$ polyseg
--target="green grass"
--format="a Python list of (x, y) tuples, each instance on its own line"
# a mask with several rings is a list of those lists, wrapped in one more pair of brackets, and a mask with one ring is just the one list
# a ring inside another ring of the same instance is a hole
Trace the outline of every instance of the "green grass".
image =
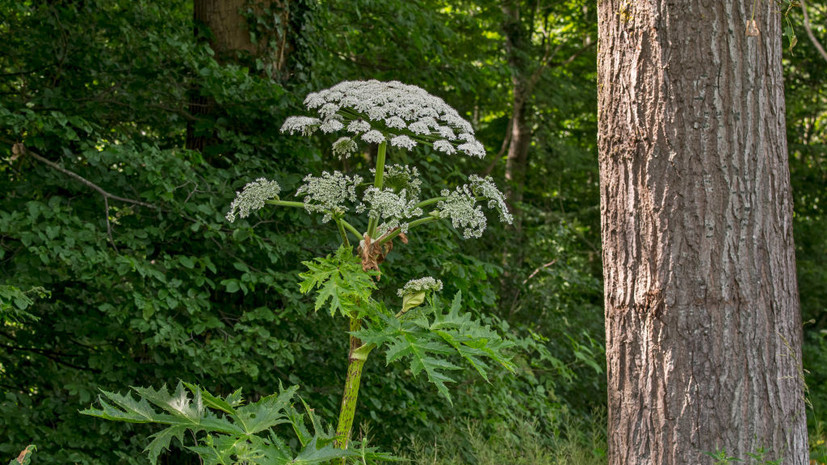
[(514, 420), (508, 424), (484, 425), (476, 421), (458, 422), (447, 426), (437, 436), (436, 440), (427, 442), (413, 439), (408, 452), (404, 454), (415, 465), (498, 465), (504, 464), (523, 465), (598, 465), (607, 463), (606, 448), (605, 416), (601, 414), (595, 415), (587, 422), (566, 414), (561, 418), (549, 419), (543, 422), (527, 419)]

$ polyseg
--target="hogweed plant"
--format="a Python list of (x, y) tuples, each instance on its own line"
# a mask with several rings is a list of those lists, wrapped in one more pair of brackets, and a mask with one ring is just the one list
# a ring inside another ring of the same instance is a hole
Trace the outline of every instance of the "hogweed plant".
[[(315, 310), (327, 309), (331, 316), (349, 320), (348, 366), (336, 431), (326, 431), (307, 409), (315, 433), (306, 432), (304, 418), (289, 404), (296, 387), (244, 406), (239, 391), (221, 399), (192, 384), (179, 385), (174, 393), (134, 387), (139, 399), (103, 391), (99, 408), (84, 413), (112, 420), (166, 424), (168, 428), (155, 435), (148, 449), (152, 463), (175, 436), (183, 445), (185, 430), (199, 441), (190, 448), (208, 464), (254, 463), (262, 464), (383, 461), (394, 459), (350, 439), (363, 368), (373, 350), (385, 350), (385, 364), (406, 360), (414, 377), (422, 373), (450, 403), (451, 399), (447, 384), (454, 381), (449, 373), (460, 368), (449, 357), (462, 358), (487, 381), (491, 362), (514, 371), (507, 350), (512, 344), (462, 310), (461, 295), (457, 292), (447, 309), (437, 295), (444, 285), (432, 276), (412, 280), (397, 291), (398, 301), (388, 304), (374, 297), (381, 275), (380, 267), (396, 240), (407, 244), (408, 236), (421, 226), (446, 220), (466, 238), (480, 238), (488, 222), (483, 208), (494, 211), (501, 222), (512, 223), (503, 195), (490, 178), (470, 175), (467, 184), (441, 191), (440, 196), (423, 199), (419, 171), (412, 166), (385, 163), (389, 145), (408, 152), (424, 145), (449, 155), (484, 156), (485, 151), (468, 122), (442, 100), (415, 86), (373, 80), (365, 82), (345, 82), (306, 97), (304, 104), (315, 116), (293, 116), (284, 121), (281, 132), (307, 136), (317, 132), (342, 134), (332, 145), (332, 153), (344, 158), (359, 152), (361, 146), (378, 145), (370, 184), (361, 177), (336, 171), (306, 176), (294, 196), (301, 201), (281, 199), (282, 189), (276, 181), (260, 178), (245, 185), (232, 203), (226, 217), (231, 223), (267, 206), (301, 208), (338, 228), (342, 244), (335, 253), (306, 262), (307, 271), (301, 273), (300, 292), (316, 294)], [(282, 423), (291, 424), (303, 447), (295, 456), (272, 428)], [(358, 231), (352, 218), (362, 216), (367, 230)], [(164, 411), (158, 414), (150, 403)]]

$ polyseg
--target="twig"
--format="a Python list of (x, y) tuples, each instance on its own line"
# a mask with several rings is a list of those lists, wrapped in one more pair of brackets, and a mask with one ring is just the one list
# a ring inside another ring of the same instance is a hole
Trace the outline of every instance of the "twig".
[(16, 143), (13, 147), (13, 154), (27, 154), (33, 158), (73, 178), (87, 186), (99, 192), (102, 196), (127, 203), (141, 206), (155, 210), (159, 210), (157, 206), (137, 200), (126, 198), (110, 193), (94, 183), (71, 171), (66, 169), (55, 163), (43, 157), (20, 143)]
[(535, 269), (522, 283), (524, 285), (532, 278), (543, 269), (552, 266), (556, 263), (557, 259), (555, 259)]
[(824, 59), (827, 61), (827, 53), (815, 36), (811, 28), (809, 19), (808, 12), (805, 0), (800, 0), (800, 5), (803, 13), (804, 19), (804, 26), (808, 36), (815, 47)]
[(115, 252), (119, 253), (113, 237), (110, 216), (109, 198), (127, 203), (143, 206), (157, 211), (158, 207), (141, 201), (125, 198), (110, 193), (97, 185), (77, 174), (41, 156), (25, 146), (21, 143), (15, 143), (12, 147), (12, 151), (14, 156), (28, 155), (41, 162), (97, 191), (103, 196), (105, 208), (106, 231), (108, 240)]

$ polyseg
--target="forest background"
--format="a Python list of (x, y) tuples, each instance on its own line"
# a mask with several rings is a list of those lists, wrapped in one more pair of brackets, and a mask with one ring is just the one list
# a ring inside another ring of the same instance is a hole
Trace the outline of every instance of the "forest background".
[[(301, 385), (301, 395), (326, 419), (336, 418), (344, 373), (346, 340), (325, 336), (342, 330), (336, 321), (314, 313), (311, 299), (298, 293), (297, 275), (316, 250), (334, 251), (338, 233), (300, 211), (269, 209), (230, 225), (224, 217), (237, 190), (258, 176), (278, 179), (286, 192), (294, 191), (305, 173), (334, 169), (364, 172), (373, 153), (343, 161), (332, 155), (322, 135), (310, 140), (283, 136), (278, 130), (287, 116), (301, 113), (302, 96), (348, 79), (400, 80), (442, 97), (472, 122), (489, 155), (484, 160), (460, 159), (429, 151), (410, 159), (432, 186), (458, 184), (468, 173), (491, 174), (507, 191), (518, 222), (509, 228), (493, 223), (482, 240), (466, 242), (451, 228), (420, 230), (388, 257), (387, 290), (426, 274), (443, 279), (448, 296), (459, 290), (470, 308), (517, 342), (517, 374), (497, 373), (489, 384), (467, 372), (453, 388), (453, 407), (422, 378), (412, 379), (399, 367), (368, 363), (356, 423), (368, 427), (372, 444), (408, 455), (474, 463), (605, 463), (605, 388), (599, 204), (596, 138), (596, 16), (593, 4), (578, 2), (384, 0), (247, 2), (87, 0), (15, 1), (0, 1), (0, 438), (0, 459), (12, 458), (29, 443), (38, 444), (37, 463), (147, 463), (141, 454), (149, 428), (109, 423), (77, 414), (105, 390), (190, 381), (222, 394), (241, 386), (251, 399), (274, 392), (280, 382)], [(804, 34), (801, 10), (793, 7), (785, 18), (799, 42), (786, 53), (787, 132), (795, 203), (795, 241), (804, 330), (804, 369), (809, 392), (808, 422), (814, 458), (826, 461), (827, 417), (827, 191), (827, 65)], [(204, 24), (195, 6), (222, 2), (241, 15), (225, 19), (243, 32), (242, 45), (226, 46)], [(809, 1), (811, 24), (822, 44), (827, 38), (827, 4)], [(189, 463), (195, 456), (170, 454), (166, 463)], [(371, 374), (388, 372), (380, 384)]]

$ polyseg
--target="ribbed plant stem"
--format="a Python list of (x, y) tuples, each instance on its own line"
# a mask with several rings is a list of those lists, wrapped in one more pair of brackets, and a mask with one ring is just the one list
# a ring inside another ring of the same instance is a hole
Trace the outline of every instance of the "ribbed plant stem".
[[(360, 340), (350, 335), (350, 345), (347, 374), (344, 389), (338, 425), (337, 425), (335, 445), (337, 448), (346, 449), (350, 438), (357, 402), (359, 389), (361, 381), (362, 370), (368, 355), (373, 347), (362, 345)], [(353, 318), (350, 322), (350, 331), (357, 331), (361, 326), (360, 320)], [(344, 464), (344, 458), (341, 463)]]

